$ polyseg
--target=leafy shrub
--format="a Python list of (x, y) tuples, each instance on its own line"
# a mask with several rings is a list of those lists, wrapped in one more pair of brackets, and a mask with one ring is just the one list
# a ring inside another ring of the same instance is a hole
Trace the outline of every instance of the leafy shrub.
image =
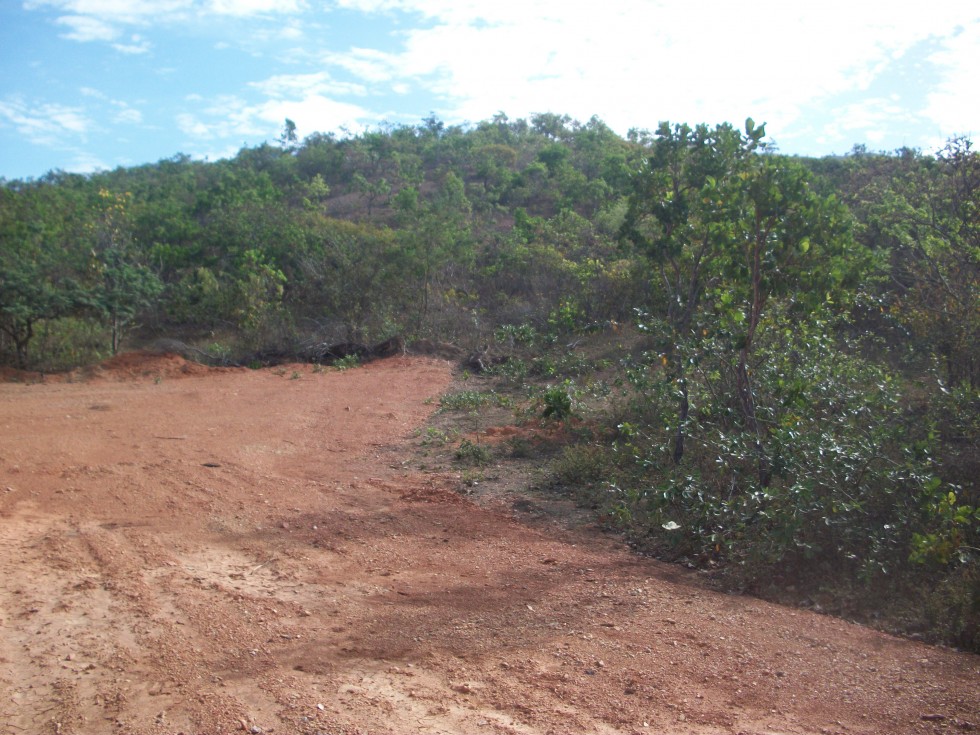
[(542, 415), (545, 418), (549, 418), (561, 421), (571, 417), (573, 410), (573, 402), (572, 397), (569, 392), (568, 384), (561, 386), (552, 386), (547, 388), (542, 397), (543, 406)]
[[(654, 546), (667, 553), (705, 558), (721, 554), (738, 565), (748, 581), (806, 572), (809, 579), (858, 579), (867, 585), (880, 584), (909, 565), (916, 546), (937, 551), (963, 535), (967, 523), (975, 524), (972, 507), (948, 501), (953, 488), (938, 477), (934, 458), (936, 435), (909, 415), (897, 377), (835, 344), (826, 325), (798, 323), (793, 329), (769, 330), (752, 371), (759, 422), (766, 430), (762, 436), (747, 432), (735, 399), (734, 375), (723, 344), (709, 342), (691, 358), (696, 370), (687, 382), (691, 412), (682, 426), (687, 449), (679, 465), (672, 459), (677, 427), (676, 405), (678, 386), (657, 364), (635, 367), (630, 373), (634, 406), (620, 423), (616, 447), (644, 478), (616, 489), (619, 506), (631, 514), (631, 522), (646, 528)], [(757, 468), (760, 450), (767, 457), (772, 473), (769, 485), (760, 485)], [(932, 563), (952, 560), (948, 554)], [(635, 491), (643, 485), (653, 490)]]
[(944, 576), (937, 584), (927, 585), (924, 603), (925, 613), (925, 624), (932, 637), (974, 652), (980, 652), (980, 565), (974, 559), (973, 563), (957, 565), (950, 574)]
[(107, 356), (105, 347), (109, 344), (108, 333), (105, 327), (95, 320), (75, 317), (65, 317), (60, 319), (48, 320), (40, 323), (32, 347), (31, 368), (47, 371), (64, 371), (82, 365), (98, 363)]
[(336, 360), (333, 364), (334, 367), (341, 371), (345, 371), (354, 368), (361, 366), (361, 360), (359, 356), (355, 354), (351, 354)]
[(510, 456), (515, 459), (527, 459), (533, 457), (535, 454), (533, 443), (525, 437), (517, 435), (512, 437), (507, 440), (507, 444)]
[(471, 411), (486, 406), (493, 405), (505, 408), (509, 403), (508, 399), (504, 396), (499, 395), (493, 391), (484, 392), (468, 390), (444, 395), (440, 399), (440, 411)]
[(493, 458), (492, 450), (489, 446), (479, 443), (464, 439), (455, 452), (455, 457), (460, 463), (477, 466), (483, 466), (489, 464)]
[(580, 444), (566, 447), (555, 461), (552, 470), (553, 479), (559, 484), (571, 487), (582, 487), (591, 488), (608, 483), (613, 479), (614, 456), (608, 448), (597, 444)]

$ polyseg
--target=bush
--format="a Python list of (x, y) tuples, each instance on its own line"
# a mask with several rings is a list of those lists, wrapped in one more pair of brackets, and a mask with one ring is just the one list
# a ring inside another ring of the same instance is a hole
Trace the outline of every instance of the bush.
[(67, 317), (43, 322), (39, 326), (33, 342), (30, 363), (34, 369), (54, 372), (70, 370), (83, 365), (95, 364), (108, 357), (109, 334), (106, 328), (95, 320), (75, 317)]
[[(568, 448), (553, 468), (556, 481), (582, 488), (589, 501), (660, 557), (725, 562), (729, 580), (759, 590), (775, 582), (850, 598), (850, 609), (881, 605), (886, 598), (897, 602), (927, 581), (935, 590), (909, 618), (930, 617), (936, 636), (975, 647), (978, 603), (976, 589), (980, 519), (970, 488), (955, 487), (944, 478), (936, 458), (943, 432), (955, 426), (958, 436), (967, 417), (946, 418), (943, 430), (907, 394), (914, 387), (831, 336), (829, 326), (815, 321), (781, 329), (769, 328), (758, 347), (751, 373), (761, 436), (747, 431), (735, 394), (735, 379), (726, 336), (710, 337), (689, 353), (687, 388), (690, 411), (682, 427), (686, 449), (679, 464), (674, 462), (679, 385), (663, 367), (659, 354), (630, 368), (627, 401), (616, 421), (618, 434), (609, 452), (590, 446)], [(758, 468), (760, 446), (772, 470), (769, 484), (760, 483)], [(948, 394), (946, 400), (962, 405), (964, 398)]]
[(542, 397), (543, 407), (542, 416), (547, 419), (553, 419), (561, 421), (571, 417), (573, 410), (573, 402), (567, 385), (565, 386), (552, 386), (547, 388)]
[(493, 405), (504, 407), (508, 405), (508, 399), (492, 391), (484, 392), (468, 390), (444, 395), (440, 399), (440, 411), (471, 411), (486, 406)]
[(483, 466), (489, 464), (493, 458), (492, 450), (489, 446), (464, 439), (455, 452), (455, 458), (460, 462), (464, 464), (476, 466)]

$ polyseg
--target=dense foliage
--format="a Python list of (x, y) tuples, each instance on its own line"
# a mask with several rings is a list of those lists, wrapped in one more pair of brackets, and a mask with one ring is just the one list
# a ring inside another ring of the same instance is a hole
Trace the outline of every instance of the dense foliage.
[[(448, 127), (433, 117), (418, 126), (388, 127), (345, 138), (315, 133), (300, 141), (290, 120), (278, 144), (243, 149), (234, 159), (205, 163), (181, 155), (155, 164), (83, 176), (61, 173), (0, 185), (0, 360), (23, 369), (61, 370), (160, 338), (179, 339), (210, 355), (244, 363), (271, 354), (300, 354), (309, 344), (377, 342), (397, 335), (451, 341), (471, 349), (490, 344), (513, 359), (497, 369), (513, 383), (543, 381), (538, 399), (548, 420), (588, 419), (598, 430), (558, 460), (556, 478), (574, 485), (649, 551), (703, 566), (720, 565), (739, 584), (761, 591), (791, 583), (815, 596), (908, 608), (907, 624), (966, 647), (980, 648), (980, 503), (975, 477), (980, 476), (980, 160), (967, 139), (954, 139), (935, 156), (907, 150), (807, 160), (783, 156), (766, 147), (764, 126), (665, 125), (619, 137), (600, 121), (545, 114), (514, 122), (502, 115), (470, 127)], [(600, 366), (614, 374), (592, 398), (582, 395), (589, 366), (576, 349), (593, 335), (633, 323), (643, 332)]]

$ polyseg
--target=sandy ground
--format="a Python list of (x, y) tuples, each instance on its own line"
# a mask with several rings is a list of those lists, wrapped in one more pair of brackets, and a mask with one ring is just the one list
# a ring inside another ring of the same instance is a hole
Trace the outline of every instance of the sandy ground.
[(0, 383), (0, 733), (621, 733), (954, 733), (980, 730), (980, 658), (893, 637), (817, 614), (708, 591), (683, 570), (633, 556), (611, 537), (523, 524), (506, 505), (477, 505), (455, 493), (456, 477), (414, 471), (406, 449), (452, 379), (448, 363), (422, 358), (397, 358), (342, 372), (314, 373), (308, 365), (257, 371), (211, 371), (172, 357), (120, 357), (79, 382)]

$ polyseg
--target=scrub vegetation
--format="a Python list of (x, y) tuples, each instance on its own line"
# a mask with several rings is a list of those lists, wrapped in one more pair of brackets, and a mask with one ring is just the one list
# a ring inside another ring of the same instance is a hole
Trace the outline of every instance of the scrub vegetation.
[[(584, 124), (556, 114), (514, 120), (501, 116), (467, 127), (447, 126), (433, 117), (418, 126), (391, 126), (344, 138), (315, 132), (301, 141), (289, 120), (278, 144), (243, 149), (229, 161), (201, 162), (179, 155), (158, 163), (83, 176), (59, 172), (0, 185), (0, 361), (19, 370), (58, 371), (98, 361), (124, 348), (167, 345), (206, 362), (255, 366), (296, 359), (349, 366), (403, 344), (454, 345), (471, 355), (464, 369), (493, 375), (500, 392), (465, 392), (443, 397), (441, 408), (471, 412), (507, 406), (574, 427), (570, 444), (549, 461), (548, 487), (571, 492), (648, 553), (709, 570), (726, 584), (777, 598), (789, 590), (821, 607), (976, 651), (980, 650), (980, 219), (980, 159), (965, 138), (952, 139), (935, 155), (906, 149), (884, 154), (856, 147), (848, 156), (814, 159), (784, 156), (766, 146), (764, 126), (664, 124), (620, 137), (595, 117)], [(490, 449), (472, 442), (458, 447), (458, 460), (481, 467), (493, 460)]]

